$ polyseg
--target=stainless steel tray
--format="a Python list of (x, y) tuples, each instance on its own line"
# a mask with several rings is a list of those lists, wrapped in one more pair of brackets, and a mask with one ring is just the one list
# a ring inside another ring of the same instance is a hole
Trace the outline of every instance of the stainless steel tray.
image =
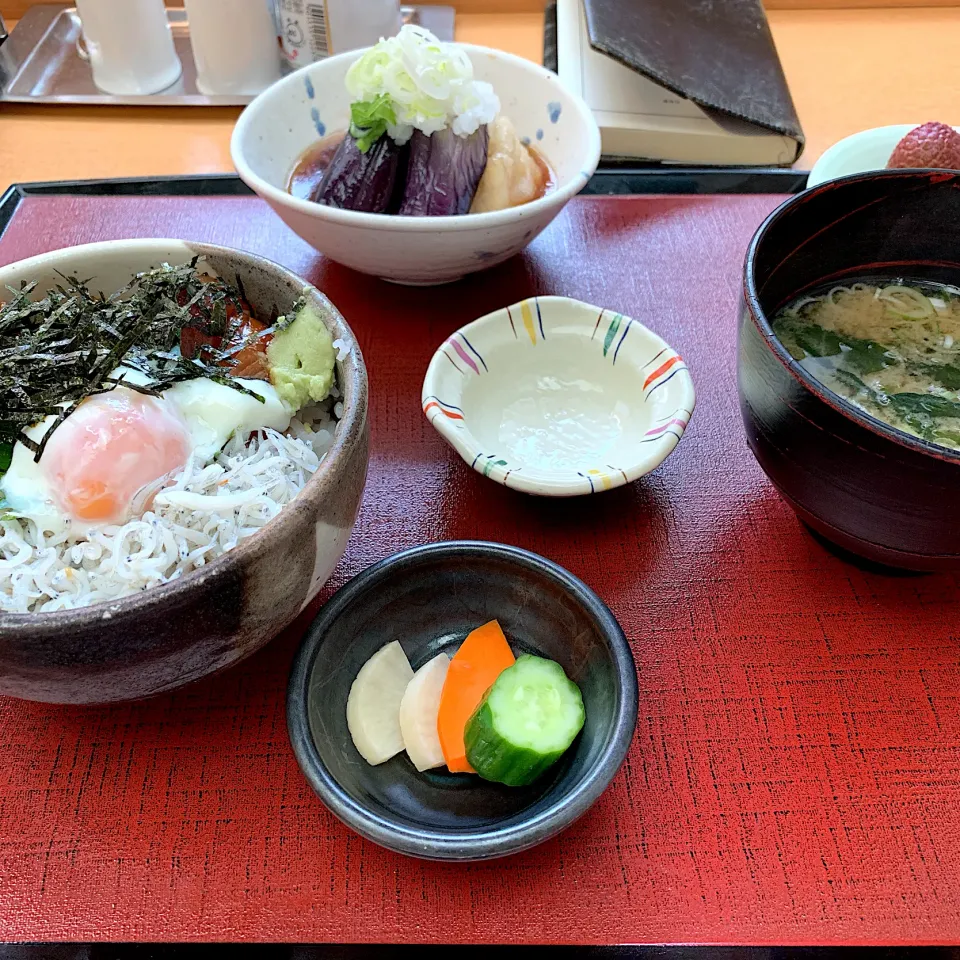
[[(182, 76), (174, 85), (156, 94), (141, 96), (117, 96), (104, 93), (94, 85), (89, 65), (77, 54), (77, 41), (80, 35), (80, 22), (74, 7), (62, 4), (42, 4), (30, 8), (4, 41), (0, 41), (0, 101), (37, 104), (225, 106), (247, 104), (251, 96), (211, 96), (201, 93), (196, 87), (196, 70), (190, 45), (188, 20), (184, 8), (169, 8), (168, 13), (176, 50), (183, 67)], [(455, 12), (452, 7), (434, 6), (402, 7), (405, 22), (423, 24), (443, 40), (453, 40)]]

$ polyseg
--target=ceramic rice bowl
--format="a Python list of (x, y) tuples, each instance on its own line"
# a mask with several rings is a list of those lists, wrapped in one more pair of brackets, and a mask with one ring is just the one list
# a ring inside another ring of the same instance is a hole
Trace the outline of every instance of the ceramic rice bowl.
[(172, 240), (121, 240), (63, 249), (0, 268), (0, 289), (37, 279), (41, 291), (62, 280), (56, 272), (94, 280), (94, 289), (117, 290), (136, 273), (162, 263), (183, 264), (201, 254), (224, 279), (240, 281), (254, 312), (264, 317), (288, 311), (302, 294), (320, 310), (332, 335), (352, 345), (336, 370), (344, 407), (332, 447), (300, 494), (261, 530), (211, 562), (171, 582), (119, 600), (64, 611), (26, 614), (0, 613), (0, 695), (60, 703), (97, 703), (141, 698), (166, 691), (232, 665), (258, 650), (289, 624), (319, 590), (344, 552), (362, 495), (368, 459), (367, 375), (351, 330), (327, 298), (292, 272), (259, 256), (223, 247)]

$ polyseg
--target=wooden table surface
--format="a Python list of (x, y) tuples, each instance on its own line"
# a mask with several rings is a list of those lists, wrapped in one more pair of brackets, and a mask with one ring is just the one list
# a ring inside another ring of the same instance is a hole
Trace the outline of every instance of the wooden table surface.
[[(960, 105), (956, 93), (960, 86), (960, 6), (927, 7), (855, 9), (769, 9), (769, 19), (809, 143), (797, 166), (806, 169), (835, 140), (864, 128), (890, 123), (922, 122), (931, 119), (960, 124)], [(232, 171), (228, 140), (238, 108), (123, 108), (37, 107), (0, 104), (0, 186), (20, 181)], [(524, 3), (529, 12), (458, 13), (457, 39), (497, 46), (539, 61), (542, 47), (542, 16)]]

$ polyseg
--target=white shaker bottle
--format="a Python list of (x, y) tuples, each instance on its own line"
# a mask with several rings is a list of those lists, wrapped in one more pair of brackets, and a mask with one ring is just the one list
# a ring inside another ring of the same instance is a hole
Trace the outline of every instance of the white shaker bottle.
[(282, 50), (287, 69), (295, 69), (334, 54), (375, 44), (382, 38), (395, 35), (402, 25), (399, 0), (276, 0), (278, 25)]
[(277, 30), (268, 0), (185, 0), (193, 53), (197, 71), (197, 88), (206, 95), (256, 95), (280, 77), (280, 56), (277, 41)]
[(76, 0), (76, 6), (82, 25), (82, 43), (78, 42), (78, 51), (83, 58), (89, 60), (96, 86), (105, 92), (116, 95), (149, 95), (165, 89), (175, 83), (181, 75), (182, 66), (175, 50), (163, 0)]

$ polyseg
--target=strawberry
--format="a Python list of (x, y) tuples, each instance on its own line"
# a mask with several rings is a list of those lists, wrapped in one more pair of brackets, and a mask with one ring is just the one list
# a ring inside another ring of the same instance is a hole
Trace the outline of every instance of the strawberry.
[(960, 169), (960, 135), (950, 126), (937, 122), (929, 122), (913, 129), (902, 138), (895, 148), (887, 164), (887, 168), (919, 168)]

